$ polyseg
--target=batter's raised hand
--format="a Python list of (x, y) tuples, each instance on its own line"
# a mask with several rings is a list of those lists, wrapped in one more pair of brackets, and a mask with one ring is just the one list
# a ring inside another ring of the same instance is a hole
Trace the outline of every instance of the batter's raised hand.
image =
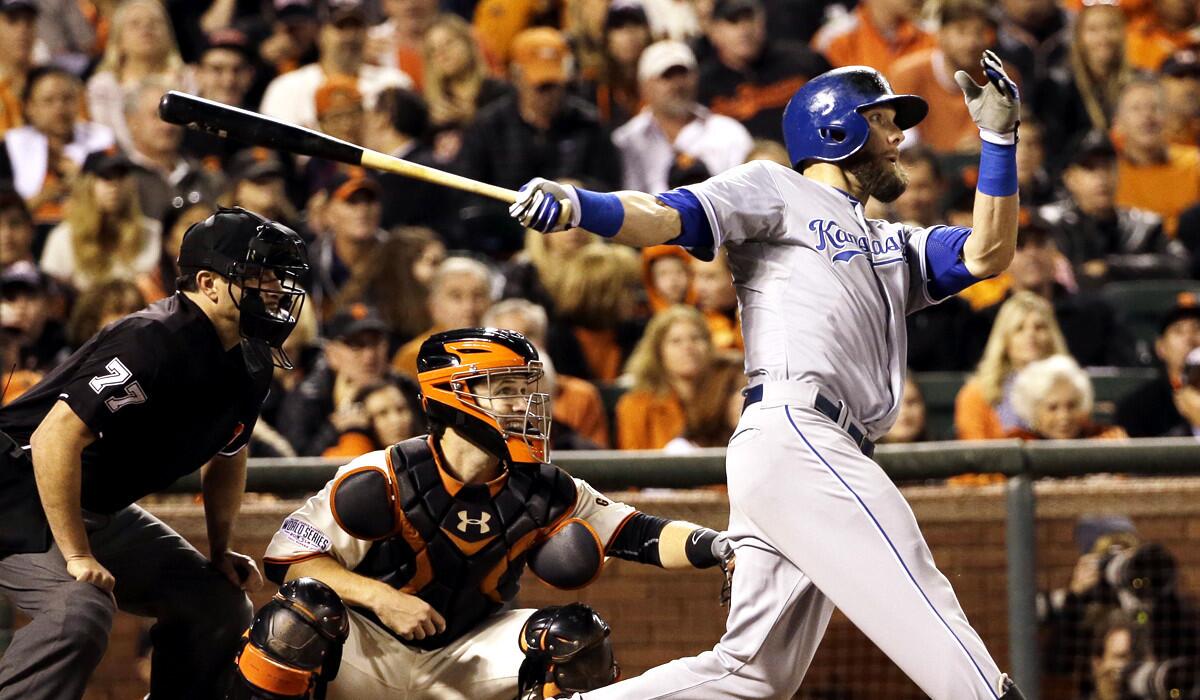
[(991, 50), (983, 51), (980, 63), (989, 81), (981, 87), (964, 71), (957, 71), (954, 77), (963, 93), (971, 117), (983, 133), (990, 132), (999, 135), (1007, 135), (1014, 134), (1019, 123), (1020, 103), (1019, 91), (1016, 85), (1007, 75), (999, 58)]
[(524, 226), (545, 233), (560, 231), (578, 226), (580, 219), (580, 203), (574, 187), (541, 178), (534, 178), (521, 187), (518, 199), (509, 207), (509, 213)]
[(407, 640), (421, 640), (445, 631), (446, 625), (444, 618), (431, 606), (420, 598), (395, 589), (385, 584), (376, 595), (370, 606), (384, 624), (401, 637)]

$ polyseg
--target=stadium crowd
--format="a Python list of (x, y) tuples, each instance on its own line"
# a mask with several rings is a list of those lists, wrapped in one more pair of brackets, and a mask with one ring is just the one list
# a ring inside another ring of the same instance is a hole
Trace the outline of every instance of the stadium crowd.
[[(0, 361), (4, 403), (20, 395), (106, 324), (174, 292), (183, 232), (222, 206), (241, 206), (291, 226), (310, 243), (309, 300), (287, 348), (298, 369), (277, 374), (250, 451), (257, 456), (354, 456), (423, 432), (413, 376), (420, 342), (436, 331), (481, 324), (519, 330), (544, 351), (553, 403), (555, 449), (691, 449), (725, 444), (739, 418), (744, 384), (737, 304), (724, 258), (705, 263), (670, 245), (635, 252), (574, 230), (544, 236), (517, 228), (503, 205), (397, 176), (245, 146), (159, 121), (156, 106), (165, 90), (177, 89), (299, 123), (376, 150), (514, 189), (536, 175), (601, 189), (665, 190), (699, 181), (750, 159), (786, 160), (778, 124), (794, 89), (828, 68), (865, 63), (886, 72), (897, 91), (919, 94), (931, 104), (930, 115), (904, 142), (909, 188), (892, 206), (871, 202), (869, 212), (917, 226), (970, 223), (979, 139), (952, 75), (961, 68), (983, 81), (977, 58), (988, 47), (1001, 55), (1023, 92), (1018, 164), (1023, 212), (1017, 254), (1009, 271), (909, 319), (911, 371), (966, 373), (954, 406), (954, 433), (960, 440), (1200, 435), (1200, 302), (1187, 292), (1160, 306), (1152, 337), (1139, 338), (1107, 291), (1118, 285), (1200, 281), (1200, 4), (1193, 0), (857, 0), (367, 0), (0, 0)], [(1109, 424), (1093, 421), (1093, 367), (1155, 367), (1159, 375), (1123, 398)], [(909, 380), (891, 442), (930, 439), (919, 382)]]

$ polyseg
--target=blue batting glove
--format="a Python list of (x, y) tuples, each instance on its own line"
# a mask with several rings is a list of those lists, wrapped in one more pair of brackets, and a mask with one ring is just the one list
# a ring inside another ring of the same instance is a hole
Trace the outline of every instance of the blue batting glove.
[(545, 233), (565, 230), (579, 225), (580, 215), (579, 199), (574, 187), (541, 178), (534, 178), (520, 188), (518, 197), (509, 209), (510, 215), (526, 227)]

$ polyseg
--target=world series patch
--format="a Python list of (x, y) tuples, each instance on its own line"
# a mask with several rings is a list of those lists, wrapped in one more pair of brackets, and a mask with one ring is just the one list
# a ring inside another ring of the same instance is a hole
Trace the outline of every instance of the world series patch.
[(296, 544), (308, 550), (313, 550), (327, 553), (331, 547), (331, 540), (317, 529), (302, 520), (292, 517), (288, 517), (281, 526), (281, 530), (287, 538)]

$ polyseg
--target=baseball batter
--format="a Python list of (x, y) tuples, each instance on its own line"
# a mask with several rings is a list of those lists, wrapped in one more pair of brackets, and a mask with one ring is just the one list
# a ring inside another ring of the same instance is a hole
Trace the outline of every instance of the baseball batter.
[(750, 385), (740, 423), (728, 446), (727, 473), (731, 511), (728, 532), (738, 555), (726, 632), (714, 650), (653, 669), (643, 675), (575, 698), (644, 700), (656, 698), (789, 698), (798, 690), (836, 605), (934, 700), (1022, 698), (968, 622), (947, 579), (938, 571), (909, 506), (872, 457), (874, 440), (888, 432), (898, 412), (906, 358), (905, 316), (1006, 269), (1015, 249), (1018, 209), (1015, 146), (1019, 95), (996, 56), (985, 51), (981, 64), (987, 79), (982, 87), (963, 71), (955, 75), (982, 139), (973, 227), (915, 227), (865, 218), (862, 203), (871, 197), (890, 202), (904, 191), (907, 178), (896, 160), (904, 131), (922, 120), (929, 109), (920, 97), (895, 94), (881, 73), (866, 67), (845, 67), (818, 76), (796, 92), (785, 112), (782, 130), (794, 169), (767, 162), (751, 162), (693, 186), (655, 195), (634, 192), (598, 193), (539, 179), (529, 182), (510, 213), (526, 225), (547, 232), (575, 226), (635, 247), (674, 242), (701, 257), (717, 246), (726, 247), (741, 310)]

